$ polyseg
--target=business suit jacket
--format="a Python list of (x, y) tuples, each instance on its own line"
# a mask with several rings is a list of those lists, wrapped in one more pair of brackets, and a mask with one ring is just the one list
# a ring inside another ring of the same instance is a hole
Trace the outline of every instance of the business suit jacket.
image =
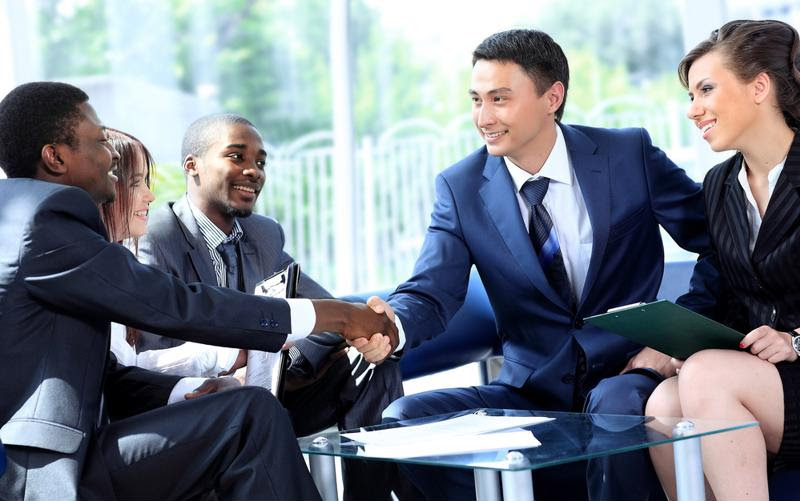
[(707, 216), (714, 252), (714, 262), (724, 280), (717, 288), (708, 290), (716, 300), (718, 305), (715, 317), (744, 333), (762, 325), (768, 325), (778, 330), (785, 331), (797, 328), (800, 323), (800, 270), (797, 265), (800, 248), (800, 136), (796, 135), (788, 153), (784, 167), (767, 206), (752, 255), (749, 249), (750, 231), (746, 211), (747, 203), (744, 192), (737, 178), (742, 166), (742, 155), (738, 153), (710, 170), (704, 181)]
[[(512, 179), (501, 158), (489, 155), (485, 146), (442, 172), (436, 179), (436, 199), (428, 231), (412, 277), (392, 294), (389, 302), (402, 320), (409, 348), (441, 332), (464, 300), (471, 265), (478, 270), (493, 308), (503, 349), (504, 361), (498, 381), (534, 396), (543, 408), (567, 410), (572, 407), (576, 381), (583, 381), (582, 395), (602, 378), (618, 374), (642, 346), (583, 323), (583, 317), (607, 311), (611, 307), (655, 299), (663, 271), (663, 248), (658, 225), (663, 226), (682, 247), (702, 254), (708, 251), (701, 188), (652, 144), (644, 129), (604, 129), (560, 124), (573, 168), (585, 200), (593, 232), (593, 247), (583, 293), (574, 312), (554, 291), (543, 272), (522, 221)], [(586, 355), (586, 378), (575, 378), (579, 349)], [(552, 215), (558, 225), (558, 214)]]
[[(346, 357), (342, 359), (323, 376), (331, 384), (309, 389), (307, 394), (287, 396), (286, 403), (298, 434), (311, 433), (339, 421), (342, 426), (352, 427), (378, 423), (383, 409), (394, 399), (402, 395), (401, 373), (396, 361), (388, 361), (376, 367), (372, 377), (359, 387), (351, 377)], [(154, 211), (148, 225), (148, 232), (139, 242), (139, 260), (188, 282), (217, 283), (207, 246), (185, 196)], [(285, 236), (282, 227), (274, 219), (253, 213), (250, 217), (238, 219), (244, 233), (239, 243), (245, 291), (253, 291), (257, 283), (293, 262), (293, 258), (284, 250)], [(298, 341), (295, 345), (310, 364), (312, 373), (321, 367), (342, 340), (338, 335), (325, 333), (312, 335)], [(297, 297), (310, 298), (331, 298), (330, 293), (303, 272), (298, 283)], [(183, 341), (143, 332), (139, 351), (176, 346)]]
[(28, 492), (49, 492), (52, 497), (75, 498), (85, 458), (101, 417), (101, 395), (104, 385), (111, 412), (121, 417), (163, 405), (177, 379), (134, 368), (122, 368), (109, 358), (109, 330), (111, 320), (196, 341), (264, 350), (278, 350), (290, 329), (289, 307), (283, 300), (261, 298), (198, 284), (188, 285), (155, 269), (140, 264), (127, 249), (108, 242), (97, 208), (84, 190), (30, 179), (0, 179), (0, 314), (0, 438), (10, 451), (15, 446), (50, 456), (47, 478), (36, 477), (32, 470), (26, 485), (11, 486), (0, 483), (0, 497), (20, 499)]

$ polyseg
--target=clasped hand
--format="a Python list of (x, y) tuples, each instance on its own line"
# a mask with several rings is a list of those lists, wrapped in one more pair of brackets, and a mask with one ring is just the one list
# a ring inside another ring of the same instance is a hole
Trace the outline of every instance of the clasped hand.
[(740, 348), (747, 349), (753, 354), (764, 360), (774, 364), (783, 361), (794, 362), (798, 358), (791, 345), (791, 337), (790, 333), (778, 331), (768, 326), (764, 325), (751, 331), (744, 337), (740, 343)]

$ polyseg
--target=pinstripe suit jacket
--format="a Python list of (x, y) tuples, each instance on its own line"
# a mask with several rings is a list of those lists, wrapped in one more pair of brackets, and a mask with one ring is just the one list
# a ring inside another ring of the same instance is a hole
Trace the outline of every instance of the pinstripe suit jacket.
[(800, 325), (800, 214), (800, 134), (794, 140), (781, 173), (767, 207), (752, 254), (749, 250), (749, 226), (747, 218), (745, 194), (737, 178), (742, 165), (742, 154), (737, 154), (711, 169), (705, 178), (704, 185), (707, 216), (717, 265), (723, 282), (711, 293), (717, 297), (719, 305), (718, 316), (720, 320), (745, 333), (761, 325), (768, 325), (779, 330), (793, 329)]

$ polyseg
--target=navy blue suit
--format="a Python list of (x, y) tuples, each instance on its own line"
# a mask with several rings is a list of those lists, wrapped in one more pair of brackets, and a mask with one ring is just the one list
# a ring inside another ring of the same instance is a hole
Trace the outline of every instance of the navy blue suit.
[[(655, 299), (663, 271), (664, 255), (659, 226), (663, 227), (684, 248), (702, 254), (701, 262), (709, 249), (701, 188), (655, 147), (644, 129), (606, 129), (561, 125), (575, 177), (584, 197), (593, 232), (593, 245), (584, 289), (574, 312), (551, 287), (541, 267), (520, 214), (513, 181), (501, 158), (489, 155), (485, 146), (442, 172), (436, 179), (436, 200), (428, 232), (412, 276), (391, 295), (389, 301), (404, 326), (407, 347), (413, 347), (442, 332), (464, 300), (471, 266), (475, 266), (489, 295), (502, 343), (504, 362), (498, 379), (487, 386), (410, 396), (397, 401), (383, 415), (388, 420), (472, 407), (488, 406), (581, 411), (588, 401), (587, 411), (642, 414), (645, 400), (658, 381), (637, 373), (605, 381), (602, 387), (612, 396), (588, 395), (602, 380), (616, 376), (642, 347), (622, 337), (582, 323), (583, 318), (624, 304)], [(556, 225), (575, 223), (560, 220), (556, 210), (551, 215)], [(453, 492), (425, 493), (433, 497)]]

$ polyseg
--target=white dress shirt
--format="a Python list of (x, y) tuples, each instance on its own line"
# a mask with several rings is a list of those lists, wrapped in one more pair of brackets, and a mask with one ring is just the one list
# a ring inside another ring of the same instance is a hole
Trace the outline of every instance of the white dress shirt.
[[(747, 170), (744, 161), (738, 175), (738, 180), (744, 191), (747, 202), (746, 211), (750, 230), (749, 249), (751, 253), (753, 252), (762, 221), (755, 199), (747, 179)], [(786, 158), (768, 172), (768, 195), (767, 204), (769, 203), (778, 179), (783, 170)]]
[(529, 224), (530, 208), (520, 192), (524, 184), (529, 180), (535, 180), (543, 177), (551, 179), (543, 203), (551, 218), (558, 240), (567, 274), (576, 299), (580, 301), (582, 295), (593, 246), (593, 233), (588, 213), (580, 187), (575, 177), (562, 131), (556, 124), (556, 141), (550, 154), (537, 174), (532, 175), (515, 164), (508, 158), (503, 158), (514, 183), (521, 216), (527, 230)]

